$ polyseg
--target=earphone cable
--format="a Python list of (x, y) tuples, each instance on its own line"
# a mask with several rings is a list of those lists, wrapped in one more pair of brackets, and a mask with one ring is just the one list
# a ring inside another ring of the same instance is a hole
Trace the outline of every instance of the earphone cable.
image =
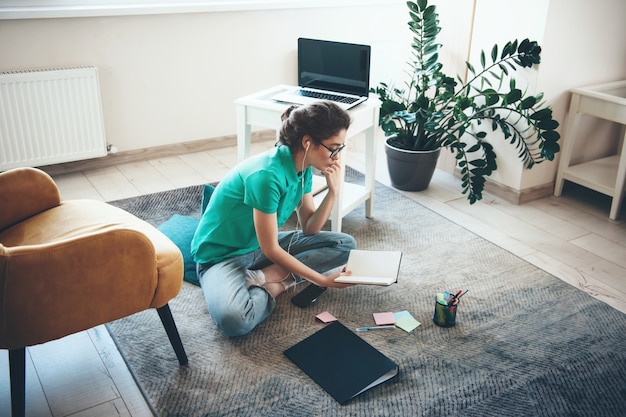
[(305, 149), (304, 155), (302, 160), (301, 173), (301, 190), (302, 194), (301, 199), (296, 209), (296, 226), (294, 232), (293, 232), (288, 245), (287, 252), (290, 253), (291, 245), (292, 247), (294, 236), (299, 235), (298, 231), (300, 227), (300, 216), (299, 212), (303, 205), (304, 189), (305, 178), (304, 167), (305, 161), (308, 151), (310, 145), (310, 141)]

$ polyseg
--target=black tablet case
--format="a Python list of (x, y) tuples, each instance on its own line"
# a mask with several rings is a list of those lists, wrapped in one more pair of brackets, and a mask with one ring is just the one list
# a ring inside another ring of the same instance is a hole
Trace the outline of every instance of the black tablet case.
[(335, 321), (285, 351), (284, 354), (337, 401), (342, 405), (359, 394), (381, 377), (389, 373), (379, 384), (397, 375), (398, 365), (338, 321)]

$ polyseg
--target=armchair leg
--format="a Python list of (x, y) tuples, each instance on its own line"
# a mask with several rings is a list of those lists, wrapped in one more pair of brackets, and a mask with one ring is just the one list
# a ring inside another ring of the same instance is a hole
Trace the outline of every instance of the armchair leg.
[(166, 332), (175, 352), (180, 365), (185, 365), (188, 363), (188, 359), (175, 323), (168, 304), (156, 309), (157, 310)]
[(11, 395), (11, 412), (12, 417), (25, 417), (25, 385), (26, 357), (25, 355), (26, 347), (9, 350), (10, 383)]

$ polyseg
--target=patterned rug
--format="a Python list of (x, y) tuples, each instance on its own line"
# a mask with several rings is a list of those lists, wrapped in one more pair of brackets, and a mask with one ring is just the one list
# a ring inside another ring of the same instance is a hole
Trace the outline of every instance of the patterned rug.
[[(147, 311), (112, 323), (108, 326), (149, 401), (160, 416), (487, 416), (625, 416), (626, 387), (626, 315), (597, 300), (455, 224), (389, 188), (376, 183), (373, 219), (365, 218), (363, 206), (344, 217), (343, 231), (352, 234), (363, 249), (400, 250), (404, 252), (398, 283), (388, 287), (361, 286), (327, 290), (311, 308), (301, 309), (288, 302), (293, 292), (279, 296), (274, 314), (246, 337), (228, 338), (216, 329), (206, 309), (201, 289), (187, 282), (170, 305), (189, 358), (189, 365), (180, 368), (155, 311)], [(399, 328), (358, 334), (400, 366), (399, 376), (361, 394), (342, 407), (284, 356), (283, 351), (322, 327), (313, 317), (326, 310), (350, 328), (373, 325), (372, 313), (407, 310), (422, 324), (409, 334)], [(157, 226), (174, 214), (198, 215), (202, 188), (192, 187), (114, 202)], [(444, 328), (432, 324), (436, 292), (470, 290), (458, 306), (456, 327)], [(360, 178), (353, 173), (351, 181)]]

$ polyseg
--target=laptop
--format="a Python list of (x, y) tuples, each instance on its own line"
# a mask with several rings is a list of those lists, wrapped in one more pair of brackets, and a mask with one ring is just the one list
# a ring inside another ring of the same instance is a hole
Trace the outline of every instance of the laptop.
[(349, 109), (367, 100), (369, 93), (370, 63), (371, 49), (370, 45), (364, 45), (306, 38), (298, 38), (298, 87), (294, 87), (270, 97), (274, 100), (287, 103), (298, 104), (307, 104), (321, 100), (331, 100), (345, 109)]

